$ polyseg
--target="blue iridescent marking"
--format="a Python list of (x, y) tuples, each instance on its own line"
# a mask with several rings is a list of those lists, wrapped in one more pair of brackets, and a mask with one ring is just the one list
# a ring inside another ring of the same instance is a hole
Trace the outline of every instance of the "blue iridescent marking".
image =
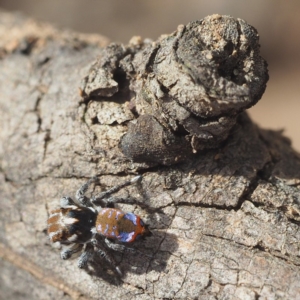
[(136, 226), (137, 226), (137, 216), (135, 214), (131, 213), (126, 213), (124, 216), (124, 218), (129, 220), (133, 222), (132, 223)]
[(118, 239), (122, 242), (129, 242), (131, 241), (134, 234), (134, 232), (129, 233), (123, 232), (118, 236)]
[(103, 215), (105, 214), (108, 209), (104, 208), (105, 209), (102, 209), (100, 213)]
[(108, 218), (111, 218), (112, 214), (112, 210), (110, 210), (109, 213)]
[(108, 223), (107, 225), (106, 223), (106, 227), (104, 233), (105, 234), (107, 234), (109, 227)]
[(118, 218), (121, 213), (122, 212), (118, 211), (116, 213), (115, 219), (118, 220)]
[(117, 230), (117, 226), (113, 226), (112, 229), (111, 236), (116, 237), (116, 235), (115, 231)]

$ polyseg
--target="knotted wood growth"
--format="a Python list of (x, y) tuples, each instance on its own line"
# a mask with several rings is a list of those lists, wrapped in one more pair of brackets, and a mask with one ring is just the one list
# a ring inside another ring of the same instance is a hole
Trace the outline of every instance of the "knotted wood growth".
[[(129, 101), (123, 105), (125, 117), (117, 123), (131, 122), (127, 132), (122, 138), (120, 144), (121, 151), (128, 157), (135, 161), (159, 163), (170, 165), (187, 159), (199, 151), (218, 147), (228, 136), (232, 128), (236, 124), (239, 113), (255, 104), (261, 97), (265, 89), (268, 78), (267, 65), (260, 55), (257, 31), (243, 20), (227, 16), (213, 15), (202, 20), (193, 22), (185, 26), (181, 26), (171, 35), (163, 36), (155, 42), (134, 38), (128, 46), (113, 44), (103, 49), (99, 58), (92, 66), (82, 85), (82, 94), (89, 100), (108, 97), (107, 102), (113, 97), (112, 101), (123, 99)], [(103, 118), (100, 111), (94, 121), (103, 124), (108, 118)], [(104, 114), (109, 114), (109, 109), (105, 109)], [(122, 92), (129, 94), (125, 98)]]

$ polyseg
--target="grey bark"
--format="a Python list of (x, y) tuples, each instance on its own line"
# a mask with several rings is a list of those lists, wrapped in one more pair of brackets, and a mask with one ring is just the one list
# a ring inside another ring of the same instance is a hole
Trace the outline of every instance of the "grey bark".
[[(299, 247), (300, 195), (300, 157), (291, 147), (290, 142), (279, 132), (259, 129), (244, 112), (236, 116), (236, 122), (225, 142), (212, 149), (191, 156), (179, 164), (155, 162), (134, 162), (123, 154), (119, 145), (121, 138), (128, 130), (129, 121), (134, 119), (134, 113), (124, 103), (129, 100), (128, 93), (118, 94), (122, 101), (99, 101), (81, 98), (78, 86), (101, 51), (99, 47), (108, 44), (104, 38), (78, 35), (70, 32), (62, 32), (21, 17), (1, 12), (0, 19), (0, 114), (0, 173), (1, 229), (0, 238), (1, 274), (0, 278), (1, 298), (27, 299), (197, 299), (297, 299), (300, 295), (300, 251)], [(126, 276), (118, 278), (104, 261), (86, 271), (78, 269), (74, 260), (61, 261), (58, 250), (50, 245), (46, 232), (46, 223), (48, 212), (59, 205), (59, 198), (64, 195), (73, 196), (79, 186), (92, 176), (99, 175), (101, 186), (95, 186), (96, 192), (112, 186), (116, 182), (130, 178), (139, 172), (143, 174), (141, 185), (129, 187), (119, 192), (118, 197), (137, 199), (142, 205), (119, 204), (122, 209), (138, 213), (150, 226), (154, 236), (135, 244), (138, 253), (113, 254)]]

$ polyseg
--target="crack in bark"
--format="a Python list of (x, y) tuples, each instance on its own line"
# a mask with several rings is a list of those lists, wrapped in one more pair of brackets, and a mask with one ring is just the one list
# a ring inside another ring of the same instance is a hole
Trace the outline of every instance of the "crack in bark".
[(279, 255), (280, 252), (275, 250), (272, 250), (268, 251), (261, 243), (261, 241), (258, 241), (256, 245), (252, 246), (249, 246), (245, 244), (226, 238), (209, 234), (201, 233), (205, 236), (211, 237), (217, 239), (224, 240), (233, 244), (237, 244), (246, 248), (251, 249), (257, 250), (260, 252), (268, 254), (271, 256), (273, 255), (274, 256), (279, 259), (288, 263), (294, 266), (298, 266), (300, 265), (300, 261), (299, 263), (293, 262), (284, 256), (290, 256), (286, 254), (284, 255)]

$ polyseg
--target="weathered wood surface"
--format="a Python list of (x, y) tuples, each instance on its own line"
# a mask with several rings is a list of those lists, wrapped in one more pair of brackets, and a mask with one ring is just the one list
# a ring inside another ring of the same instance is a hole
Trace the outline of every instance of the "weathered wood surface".
[[(197, 156), (191, 161), (179, 165), (147, 167), (147, 165), (131, 163), (118, 148), (119, 139), (127, 131), (127, 124), (93, 124), (93, 107), (88, 107), (77, 92), (80, 82), (99, 53), (99, 47), (108, 43), (104, 38), (83, 36), (68, 32), (61, 32), (48, 26), (42, 26), (19, 16), (2, 13), (0, 17), (0, 180), (1, 223), (0, 246), (1, 265), (0, 286), (2, 299), (205, 299), (300, 299), (300, 251), (299, 247), (300, 195), (300, 158), (280, 132), (262, 130), (252, 123), (246, 114), (242, 114), (227, 141), (219, 148)], [(122, 279), (117, 278), (105, 262), (88, 273), (77, 268), (75, 260), (60, 261), (59, 251), (51, 246), (46, 235), (46, 221), (49, 210), (58, 206), (61, 195), (73, 196), (78, 187), (91, 176), (99, 175), (102, 188), (131, 177), (137, 173), (143, 173), (142, 183), (119, 192), (122, 197), (130, 196), (146, 204), (141, 208), (135, 205), (119, 205), (125, 209), (138, 213), (150, 224), (153, 236), (134, 245), (140, 251), (135, 254), (114, 254), (125, 275)]]

